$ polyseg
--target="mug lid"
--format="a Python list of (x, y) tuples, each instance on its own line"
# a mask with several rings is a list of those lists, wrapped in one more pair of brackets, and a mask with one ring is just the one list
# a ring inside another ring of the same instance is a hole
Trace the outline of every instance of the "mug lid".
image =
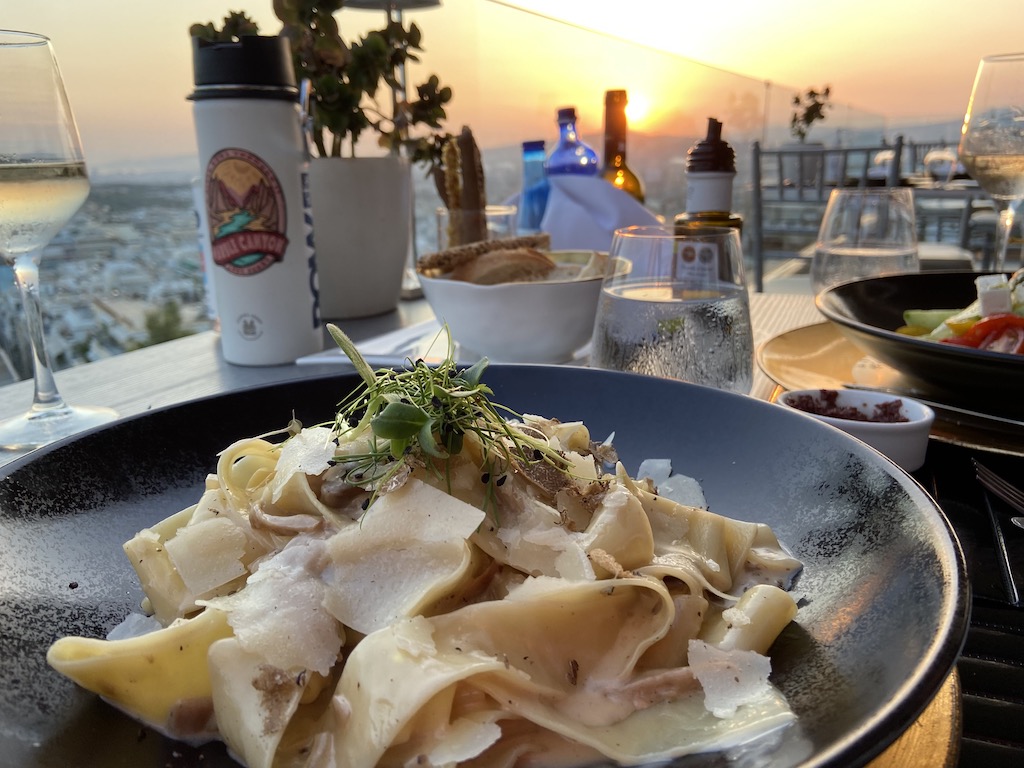
[(241, 88), (268, 89), (298, 93), (290, 47), (288, 39), (280, 36), (250, 36), (241, 36), (237, 41), (209, 41), (193, 37), (193, 66), (196, 97), (203, 89), (221, 91), (226, 87)]

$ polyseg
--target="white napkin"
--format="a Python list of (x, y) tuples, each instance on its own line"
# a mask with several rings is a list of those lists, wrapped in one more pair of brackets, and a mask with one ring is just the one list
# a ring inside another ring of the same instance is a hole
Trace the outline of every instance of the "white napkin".
[(550, 191), (541, 227), (542, 231), (551, 233), (551, 250), (586, 250), (609, 251), (615, 229), (636, 225), (659, 225), (657, 217), (632, 197), (600, 177), (572, 175), (555, 175), (549, 177)]

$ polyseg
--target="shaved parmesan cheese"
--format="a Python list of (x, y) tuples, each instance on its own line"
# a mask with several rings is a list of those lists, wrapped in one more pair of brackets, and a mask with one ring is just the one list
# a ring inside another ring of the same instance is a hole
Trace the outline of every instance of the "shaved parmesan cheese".
[(658, 493), (680, 504), (707, 510), (708, 506), (701, 485), (695, 478), (677, 474), (670, 477), (658, 486)]
[(317, 475), (328, 469), (337, 449), (331, 429), (323, 427), (306, 428), (283, 444), (277, 465), (272, 488), (272, 500), (279, 501), (284, 487), (293, 475), (300, 473), (308, 475)]
[(706, 709), (718, 718), (729, 718), (735, 715), (740, 706), (756, 701), (770, 693), (768, 679), (771, 670), (770, 659), (754, 651), (722, 650), (697, 639), (690, 639), (688, 646), (689, 665), (704, 689)]
[(218, 517), (180, 528), (174, 537), (164, 543), (169, 558), (190, 592), (196, 597), (210, 596), (217, 588), (248, 573), (243, 561), (247, 552), (248, 539), (244, 531), (230, 519)]
[(667, 459), (646, 459), (641, 463), (636, 477), (640, 479), (646, 477), (651, 479), (655, 486), (658, 494), (681, 504), (702, 509), (707, 509), (707, 503), (700, 483), (694, 478), (678, 474), (673, 474), (671, 461)]
[(244, 650), (262, 657), (270, 664), (284, 670), (310, 669), (326, 676), (336, 661), (342, 645), (342, 630), (339, 624), (323, 607), (325, 587), (319, 577), (318, 566), (323, 557), (324, 545), (322, 541), (297, 536), (281, 552), (264, 562), (249, 579), (244, 589), (232, 595), (199, 603), (215, 607), (227, 613), (229, 623)]
[(650, 478), (656, 487), (668, 479), (672, 472), (671, 461), (667, 459), (645, 459), (640, 465), (636, 475), (636, 479)]
[(341, 623), (365, 634), (382, 628), (400, 618), (413, 615), (443, 597), (468, 569), (471, 559), (467, 540), (484, 518), (484, 512), (417, 479), (411, 479), (405, 486), (380, 498), (361, 519), (360, 523), (340, 531), (328, 540), (327, 546), (331, 562), (323, 575), (328, 588), (325, 605)]

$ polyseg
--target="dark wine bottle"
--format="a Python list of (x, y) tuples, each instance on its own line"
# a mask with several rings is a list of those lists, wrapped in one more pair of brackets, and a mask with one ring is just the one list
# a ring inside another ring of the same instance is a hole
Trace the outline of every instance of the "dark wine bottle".
[(604, 134), (604, 164), (601, 174), (604, 179), (643, 203), (645, 198), (644, 188), (640, 179), (627, 164), (626, 157), (627, 118), (625, 112), (627, 101), (627, 92), (623, 90), (610, 90), (605, 93)]

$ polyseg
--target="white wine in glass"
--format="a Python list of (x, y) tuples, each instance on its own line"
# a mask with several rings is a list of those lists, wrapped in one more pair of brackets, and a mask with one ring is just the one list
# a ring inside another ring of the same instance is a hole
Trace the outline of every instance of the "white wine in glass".
[(964, 120), (959, 150), (959, 158), (968, 174), (992, 197), (1000, 211), (993, 263), (984, 265), (1001, 272), (1005, 267), (1009, 242), (1019, 207), (1024, 197), (1024, 53), (984, 57), (979, 65)]
[(49, 39), (33, 33), (0, 30), (0, 106), (0, 256), (5, 264), (12, 267), (25, 312), (32, 357), (35, 386), (33, 402), (26, 414), (0, 423), (0, 450), (25, 451), (114, 419), (117, 415), (112, 409), (68, 406), (57, 390), (45, 344), (45, 332), (39, 296), (39, 262), (43, 249), (83, 204), (89, 194), (89, 182), (81, 144)]

